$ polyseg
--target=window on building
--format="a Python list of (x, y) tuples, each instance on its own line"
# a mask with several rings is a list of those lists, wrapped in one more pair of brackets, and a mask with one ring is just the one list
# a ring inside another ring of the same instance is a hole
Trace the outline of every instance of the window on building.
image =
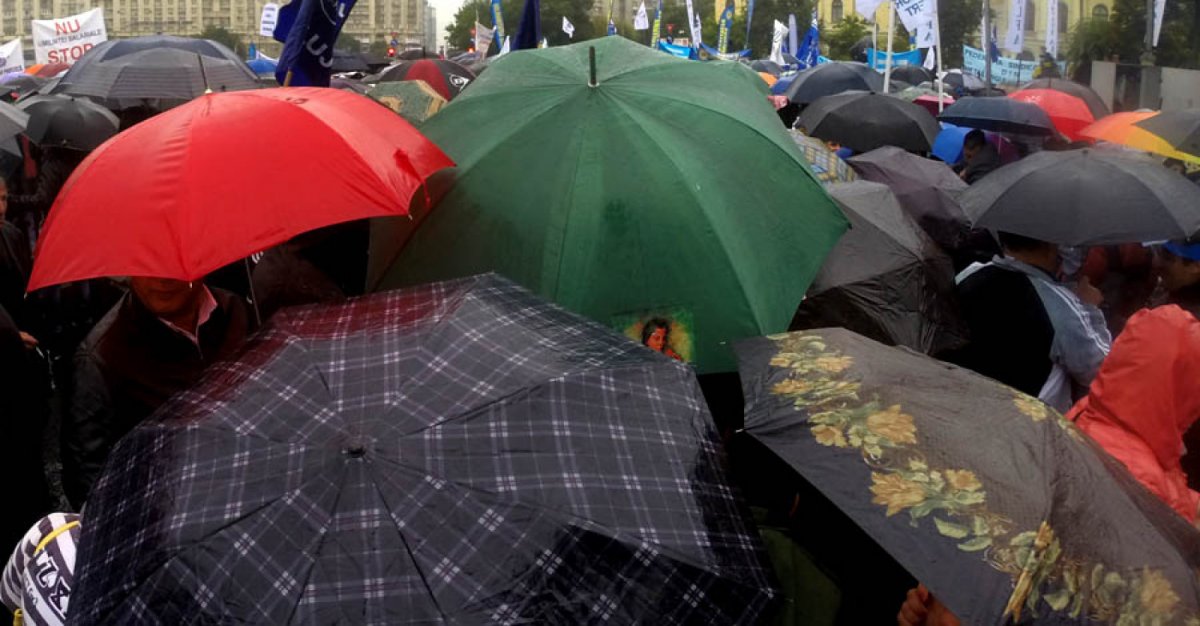
[(1060, 33), (1067, 33), (1068, 31), (1069, 23), (1068, 4), (1065, 2), (1059, 2), (1058, 9), (1058, 29)]
[(1026, 32), (1034, 32), (1036, 29), (1036, 19), (1037, 11), (1034, 2), (1031, 0), (1026, 0), (1025, 5), (1025, 22), (1024, 26)]
[(1094, 7), (1092, 11), (1092, 17), (1095, 19), (1104, 20), (1108, 20), (1109, 16), (1109, 11), (1106, 5), (1101, 4)]
[(842, 0), (833, 0), (831, 7), (831, 16), (833, 24), (839, 23), (843, 20), (844, 6)]

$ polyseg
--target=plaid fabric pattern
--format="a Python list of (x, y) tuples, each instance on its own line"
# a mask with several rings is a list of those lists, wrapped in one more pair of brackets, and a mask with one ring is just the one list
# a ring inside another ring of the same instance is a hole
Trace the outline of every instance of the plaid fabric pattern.
[(808, 136), (796, 129), (791, 129), (789, 133), (796, 144), (800, 149), (803, 156), (816, 178), (825, 186), (838, 183), (852, 182), (858, 179), (858, 175), (849, 165), (826, 146), (821, 140)]
[(484, 276), (359, 299), (344, 305), (291, 309), (278, 315), (237, 361), (214, 368), (196, 388), (175, 398), (118, 445), (89, 500), (72, 621), (79, 624), (144, 623), (394, 624), (428, 622), (495, 623), (752, 623), (774, 594), (761, 563), (761, 546), (726, 478), (706, 407), (690, 369), (543, 301), (500, 277)]

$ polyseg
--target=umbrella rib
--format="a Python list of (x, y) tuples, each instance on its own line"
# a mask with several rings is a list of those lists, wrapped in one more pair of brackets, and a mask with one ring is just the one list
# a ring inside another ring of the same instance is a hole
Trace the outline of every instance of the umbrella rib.
[[(389, 517), (393, 522), (392, 527), (401, 541), (407, 554), (413, 565), (436, 610), (443, 621), (448, 621), (448, 617), (438, 601), (426, 575), (417, 559), (416, 555), (404, 533), (395, 523), (399, 518), (394, 514), (390, 504), (380, 488), (378, 479), (374, 477), (376, 470), (373, 462), (369, 471), (373, 475), (372, 485)], [(407, 466), (397, 463), (397, 467), (407, 468)]]

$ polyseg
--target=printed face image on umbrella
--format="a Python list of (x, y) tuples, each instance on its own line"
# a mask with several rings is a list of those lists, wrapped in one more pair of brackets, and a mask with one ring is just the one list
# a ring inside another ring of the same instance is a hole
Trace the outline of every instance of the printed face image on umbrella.
[(500, 277), (484, 276), (330, 304), (283, 310), (236, 361), (217, 366), (193, 389), (177, 396), (120, 442), (88, 501), (71, 608), (73, 623), (416, 624), (755, 623), (775, 593), (761, 564), (762, 547), (727, 478), (710, 417), (691, 369), (546, 302)]
[[(605, 37), (596, 41), (504, 55), (466, 91), (422, 125), (421, 130), (458, 163), (453, 186), (426, 216), (414, 216), (415, 231), (372, 247), (368, 285), (378, 290), (495, 271), (566, 308), (622, 330), (629, 319), (665, 310), (686, 313), (693, 320), (694, 364), (701, 373), (731, 371), (734, 365), (728, 341), (786, 328), (812, 276), (845, 227), (845, 219), (804, 165), (802, 156), (764, 96), (762, 81), (749, 69), (733, 63), (697, 63), (671, 57), (620, 37)], [(590, 73), (589, 50), (594, 48), (596, 75)]]
[(745, 432), (772, 452), (831, 501), (966, 624), (1183, 624), (1200, 619), (1200, 591), (1194, 571), (1200, 564), (1200, 533), (1129, 475), (1128, 471), (1074, 426), (1039, 401), (974, 373), (904, 350), (890, 348), (843, 329), (823, 329), (744, 341), (737, 346), (747, 406)]

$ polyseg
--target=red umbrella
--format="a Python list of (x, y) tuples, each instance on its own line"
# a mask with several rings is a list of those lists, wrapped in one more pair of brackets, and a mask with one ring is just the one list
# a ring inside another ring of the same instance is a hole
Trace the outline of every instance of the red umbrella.
[(1058, 131), (1072, 141), (1088, 140), (1079, 132), (1096, 121), (1088, 105), (1083, 99), (1057, 90), (1047, 89), (1025, 89), (1007, 96), (1012, 99), (1037, 105), (1048, 115)]
[(80, 165), (59, 194), (46, 220), (28, 289), (101, 276), (151, 276), (193, 281), (216, 269), (307, 231), (341, 222), (371, 217), (407, 214), (411, 198), (434, 172), (454, 165), (450, 159), (400, 117), (371, 100), (342, 90), (313, 88), (280, 88), (211, 94), (140, 123), (103, 144)]
[(453, 99), (459, 93), (475, 78), (475, 74), (461, 65), (450, 61), (434, 59), (421, 59), (414, 61), (404, 61), (391, 66), (379, 74), (377, 82), (416, 80), (423, 80), (448, 101)]

